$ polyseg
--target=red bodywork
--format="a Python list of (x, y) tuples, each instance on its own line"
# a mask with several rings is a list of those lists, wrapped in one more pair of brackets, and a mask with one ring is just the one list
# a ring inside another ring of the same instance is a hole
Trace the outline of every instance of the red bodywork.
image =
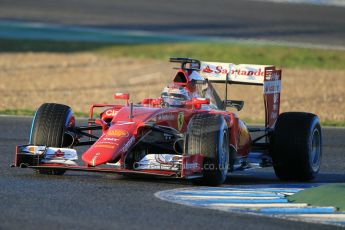
[[(187, 132), (187, 127), (190, 120), (196, 113), (216, 113), (221, 114), (225, 117), (228, 124), (230, 135), (230, 144), (235, 147), (240, 155), (245, 156), (249, 154), (251, 139), (247, 129), (243, 122), (239, 120), (235, 113), (220, 111), (208, 111), (200, 109), (186, 108), (161, 108), (155, 107), (155, 99), (145, 99), (142, 101), (152, 101), (151, 107), (133, 107), (133, 118), (129, 118), (130, 111), (130, 106), (124, 106), (114, 105), (110, 108), (106, 109), (101, 115), (101, 119), (105, 120), (109, 119), (109, 114), (114, 114), (111, 121), (112, 125), (103, 130), (102, 136), (82, 155), (82, 159), (88, 167), (95, 167), (110, 162), (119, 162), (123, 164), (125, 156), (129, 147), (135, 143), (140, 135), (140, 130), (144, 128), (146, 123), (154, 123), (158, 125), (171, 127), (183, 133)], [(181, 175), (183, 177), (191, 176), (195, 173), (200, 173), (202, 169), (202, 163), (203, 159), (202, 154), (190, 156), (183, 156), (183, 164)], [(164, 171), (155, 171), (146, 170), (146, 172), (153, 172), (156, 174), (169, 175), (172, 173)], [(91, 108), (100, 107), (108, 107), (111, 105), (101, 105), (92, 105)], [(179, 128), (179, 117), (183, 113), (183, 122)], [(93, 110), (91, 109), (90, 114), (90, 118), (92, 118)], [(186, 165), (194, 165), (194, 167), (183, 167)], [(121, 168), (126, 168), (125, 165), (121, 165)]]
[[(223, 110), (207, 109), (203, 109), (201, 105), (210, 104), (209, 99), (192, 98), (183, 108), (161, 108), (162, 98), (149, 98), (143, 99), (140, 105), (129, 105), (129, 94), (116, 94), (113, 98), (126, 101), (123, 105), (115, 104), (94, 104), (90, 106), (89, 125), (96, 123), (102, 127), (102, 133), (98, 140), (93, 143), (82, 155), (82, 159), (86, 166), (70, 166), (58, 164), (51, 164), (43, 163), (29, 167), (38, 168), (48, 168), (105, 172), (113, 172), (125, 174), (132, 173), (165, 176), (174, 176), (186, 178), (192, 178), (202, 173), (203, 159), (203, 154), (189, 155), (186, 153), (182, 153), (182, 166), (180, 172), (165, 170), (134, 170), (129, 167), (125, 163), (126, 156), (131, 149), (148, 131), (153, 124), (158, 126), (169, 127), (183, 134), (187, 132), (189, 122), (196, 114), (205, 113), (221, 114), (227, 123), (229, 131), (229, 142), (239, 158), (247, 157), (252, 147), (252, 140), (247, 127), (238, 117), (236, 113), (230, 112)], [(264, 98), (266, 113), (266, 127), (273, 127), (274, 124), (279, 114), (279, 107), (280, 93), (276, 94), (276, 90), (274, 85), (266, 84), (264, 90)], [(193, 90), (192, 86), (188, 80), (188, 76), (192, 72), (184, 69), (179, 69), (175, 77), (174, 82), (185, 87), (190, 87), (191, 92)], [(280, 80), (281, 72), (271, 67), (265, 69), (264, 78), (265, 82)], [(103, 111), (95, 121), (94, 116), (94, 108), (101, 108)], [(118, 164), (116, 168), (112, 166), (99, 167), (107, 163)], [(17, 158), (18, 148), (17, 149), (15, 166), (19, 166)], [(88, 132), (91, 136), (93, 132), (91, 129)], [(184, 74), (185, 80), (180, 79)]]

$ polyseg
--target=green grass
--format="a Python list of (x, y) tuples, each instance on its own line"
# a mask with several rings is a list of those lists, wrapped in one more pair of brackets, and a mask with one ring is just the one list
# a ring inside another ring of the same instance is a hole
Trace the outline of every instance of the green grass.
[[(29, 116), (33, 116), (35, 112), (34, 110), (26, 109), (7, 109), (3, 110), (0, 110), (0, 114), (3, 115), (16, 115)], [(321, 125), (323, 126), (340, 127), (345, 127), (345, 121), (321, 121)], [(261, 119), (257, 120), (249, 118), (243, 118), (243, 122), (244, 121), (248, 124), (264, 124), (264, 120)], [(76, 111), (78, 112), (74, 112), (74, 113), (77, 118), (80, 117), (80, 118), (83, 117), (84, 118), (89, 116), (89, 114), (85, 112), (84, 112)]]
[(321, 124), (324, 126), (328, 126), (341, 127), (345, 127), (345, 120), (341, 121), (336, 121), (328, 120), (324, 120), (326, 121), (321, 121)]
[(29, 116), (33, 116), (35, 112), (35, 111), (30, 110), (26, 109), (6, 109), (4, 110), (0, 110), (0, 114), (5, 115), (16, 115)]
[(68, 42), (25, 40), (18, 40), (0, 39), (0, 52), (79, 52), (88, 51), (113, 57), (131, 57), (147, 59), (153, 59), (168, 60), (169, 57), (188, 57), (210, 61), (218, 61), (238, 63), (271, 64), (281, 67), (298, 68), (345, 69), (345, 51), (324, 50), (263, 45), (256, 45), (233, 43), (171, 43), (149, 44), (135, 44), (131, 45), (125, 44), (113, 44), (86, 42)]
[[(299, 68), (341, 69), (345, 69), (345, 51), (325, 50), (262, 45), (256, 45), (233, 43), (176, 43), (144, 44), (114, 44), (87, 42), (71, 42), (49, 41), (24, 40), (0, 39), (0, 54), (3, 52), (42, 52), (61, 53), (84, 52), (91, 52), (112, 57), (132, 57), (146, 59), (157, 59), (167, 61), (169, 57), (189, 57), (202, 60), (241, 63), (272, 64), (280, 67)], [(1, 110), (0, 114), (21, 115), (33, 115), (34, 111), (24, 109), (14, 110), (9, 109), (5, 110)], [(322, 121), (322, 125), (329, 126), (345, 126), (345, 121)], [(258, 120), (244, 119), (249, 123), (263, 123), (263, 120)], [(85, 117), (87, 113), (75, 113)]]
[(303, 203), (307, 203), (313, 206), (331, 206), (335, 207), (340, 211), (345, 211), (345, 183), (340, 183), (342, 184), (333, 184), (325, 185), (318, 187), (307, 189), (294, 194), (294, 195), (289, 196), (288, 199), (290, 202)]
[(282, 67), (300, 68), (304, 68), (308, 67), (312, 68), (335, 69), (345, 69), (345, 52), (341, 51), (316, 50), (308, 49), (282, 47), (264, 46), (256, 46), (220, 43), (216, 44), (206, 43), (189, 43), (185, 44), (163, 44), (127, 46), (112, 46), (99, 49), (99, 52), (116, 57), (130, 56), (134, 57), (159, 59), (166, 60), (171, 56), (182, 57), (190, 57), (202, 60), (239, 63), (270, 64)]
[(33, 40), (26, 40), (8, 39), (4, 39), (0, 38), (0, 52), (53, 52), (57, 53), (61, 52), (64, 53), (75, 52), (90, 51), (99, 49), (103, 47), (107, 47), (108, 45), (103, 43), (83, 42), (73, 42), (55, 41)]

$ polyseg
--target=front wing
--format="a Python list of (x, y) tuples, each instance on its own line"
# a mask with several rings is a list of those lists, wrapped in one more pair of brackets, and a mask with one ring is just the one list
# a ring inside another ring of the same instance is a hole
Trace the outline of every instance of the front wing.
[[(182, 156), (181, 168), (177, 170), (168, 170), (164, 167), (161, 169), (146, 169), (134, 170), (112, 165), (104, 165), (97, 167), (88, 166), (66, 163), (66, 160), (61, 157), (57, 157), (52, 161), (52, 151), (59, 152), (57, 153), (73, 151), (69, 149), (60, 148), (60, 149), (41, 146), (34, 146), (37, 148), (33, 151), (28, 151), (28, 149), (34, 147), (27, 145), (23, 145), (16, 148), (15, 161), (12, 167), (29, 168), (40, 170), (40, 169), (61, 170), (83, 171), (90, 172), (115, 173), (125, 175), (143, 175), (159, 177), (183, 178), (188, 179), (202, 177), (203, 161), (204, 158), (202, 154), (199, 154)], [(48, 155), (50, 161), (44, 161)], [(68, 157), (71, 159), (71, 153)], [(73, 157), (74, 161), (76, 156), (72, 156)]]

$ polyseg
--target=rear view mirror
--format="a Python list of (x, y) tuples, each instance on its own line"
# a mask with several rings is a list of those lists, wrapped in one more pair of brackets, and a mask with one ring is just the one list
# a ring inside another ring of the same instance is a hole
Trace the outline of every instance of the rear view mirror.
[(130, 102), (128, 102), (130, 98), (130, 97), (129, 93), (115, 93), (114, 95), (114, 99), (126, 100), (126, 104), (128, 107), (129, 103)]
[(129, 100), (130, 96), (129, 93), (115, 93), (114, 96), (115, 99), (118, 99)]
[(207, 98), (192, 98), (192, 104), (194, 105), (198, 105), (209, 104), (210, 102), (211, 101)]
[(186, 105), (190, 106), (195, 109), (200, 109), (202, 105), (209, 104), (210, 104), (210, 100), (207, 98), (192, 98), (192, 100), (187, 102)]

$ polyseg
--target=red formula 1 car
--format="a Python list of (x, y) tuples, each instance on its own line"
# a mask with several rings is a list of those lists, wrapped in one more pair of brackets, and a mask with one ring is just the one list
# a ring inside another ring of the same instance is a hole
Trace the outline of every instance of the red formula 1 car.
[[(274, 66), (207, 62), (186, 58), (171, 58), (171, 62), (181, 63), (172, 82), (166, 86), (159, 98), (146, 98), (137, 104), (129, 103), (129, 94), (116, 93), (114, 98), (124, 100), (123, 105), (91, 104), (89, 121), (86, 126), (76, 126), (75, 118), (70, 107), (61, 104), (47, 103), (40, 106), (34, 116), (28, 145), (17, 146), (14, 166), (31, 168), (42, 174), (62, 175), (66, 170), (128, 174), (139, 174), (190, 179), (196, 184), (209, 185), (221, 185), (226, 179), (227, 175), (233, 171), (261, 167), (273, 166), (277, 177), (284, 180), (309, 180), (315, 177), (320, 168), (322, 139), (318, 117), (314, 114), (299, 112), (291, 112), (279, 114), (281, 81), (281, 70), (277, 70)], [(227, 96), (228, 85), (235, 84), (258, 85), (263, 87), (265, 114), (265, 128), (250, 128), (238, 118), (237, 114), (226, 110), (229, 106), (241, 110), (245, 102), (235, 100), (221, 99), (213, 87), (215, 83), (224, 84)], [(90, 146), (81, 156), (83, 164), (79, 163), (76, 146)], [(94, 118), (94, 108), (101, 108), (102, 112)]]

